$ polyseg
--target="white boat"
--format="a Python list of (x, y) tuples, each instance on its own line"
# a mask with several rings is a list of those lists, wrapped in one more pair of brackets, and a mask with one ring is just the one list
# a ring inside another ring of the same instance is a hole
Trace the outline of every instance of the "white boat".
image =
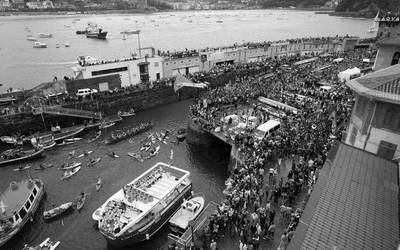
[(374, 19), (372, 26), (369, 28), (368, 32), (370, 33), (374, 33), (378, 31), (379, 27), (379, 10), (375, 18)]
[(52, 219), (58, 216), (59, 216), (69, 210), (73, 205), (72, 201), (67, 203), (65, 203), (59, 206), (47, 211), (44, 211), (43, 214), (44, 219), (47, 220)]
[(3, 143), (12, 144), (14, 145), (17, 144), (17, 139), (15, 137), (9, 136), (1, 136), (0, 139)]
[(177, 233), (182, 233), (186, 231), (188, 229), (190, 221), (195, 220), (200, 213), (204, 207), (205, 200), (202, 196), (198, 196), (188, 200), (184, 200), (180, 208), (172, 217), (169, 221), (172, 232), (173, 231)]
[(81, 138), (70, 138), (68, 139), (64, 139), (65, 142), (75, 142), (83, 139)]
[(49, 33), (40, 33), (37, 35), (41, 38), (51, 38), (53, 35)]
[(62, 180), (68, 179), (77, 173), (81, 168), (80, 166), (78, 167), (77, 167), (71, 170), (66, 170), (63, 175), (61, 179)]
[(99, 231), (111, 245), (119, 247), (130, 245), (139, 242), (148, 240), (162, 227), (166, 224), (174, 212), (177, 210), (184, 199), (189, 197), (191, 193), (192, 187), (188, 171), (175, 167), (160, 162), (153, 166), (134, 180), (127, 184), (113, 195), (98, 209), (92, 214), (92, 218), (98, 222)]
[(50, 238), (47, 238), (47, 239), (37, 246), (33, 247), (27, 245), (26, 244), (22, 250), (55, 250), (58, 246), (60, 243), (60, 241), (54, 242), (51, 241)]
[(85, 151), (76, 158), (82, 158), (82, 157), (90, 155), (90, 154), (94, 152), (92, 151)]
[(67, 42), (65, 42), (64, 46), (66, 47), (70, 47), (70, 44)]
[(35, 42), (33, 46), (33, 48), (47, 48), (47, 44), (40, 42)]
[(62, 167), (61, 166), (60, 170), (68, 170), (76, 168), (80, 166), (81, 166), (81, 162), (73, 162), (73, 163), (66, 165), (68, 166)]
[(38, 41), (38, 39), (32, 36), (28, 36), (27, 39), (29, 41)]

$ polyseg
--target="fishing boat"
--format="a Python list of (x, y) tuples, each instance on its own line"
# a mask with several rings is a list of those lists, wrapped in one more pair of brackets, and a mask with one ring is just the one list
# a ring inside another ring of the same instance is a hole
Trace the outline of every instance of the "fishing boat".
[(54, 167), (54, 164), (50, 163), (49, 164), (41, 163), (38, 168), (35, 168), (35, 170), (43, 170)]
[(18, 162), (23, 161), (25, 161), (33, 159), (39, 156), (43, 153), (44, 149), (24, 150), (20, 148), (16, 149), (11, 149), (7, 150), (0, 154), (0, 166)]
[(379, 27), (379, 10), (375, 18), (374, 19), (372, 26), (368, 29), (369, 34), (370, 33), (374, 33), (378, 31)]
[(40, 42), (35, 42), (33, 46), (33, 48), (47, 48), (47, 44)]
[(103, 123), (99, 125), (99, 129), (104, 129), (115, 125), (115, 122), (106, 122), (104, 123)]
[(137, 135), (146, 131), (150, 129), (154, 126), (152, 122), (145, 122), (143, 123), (142, 123), (138, 126), (130, 128), (124, 131), (114, 131), (112, 132), (110, 137), (109, 137), (105, 140), (105, 144), (112, 144), (116, 143), (133, 136)]
[(61, 179), (62, 180), (68, 179), (77, 173), (81, 168), (79, 165), (78, 167), (76, 167), (71, 170), (66, 170), (63, 175)]
[(118, 116), (122, 118), (127, 117), (135, 116), (136, 114), (134, 110), (135, 109), (131, 109), (131, 110), (127, 112), (123, 111), (118, 111)]
[(51, 38), (53, 35), (49, 33), (40, 33), (39, 32), (38, 37), (43, 38)]
[(100, 190), (102, 183), (100, 178), (98, 178), (96, 185), (96, 191), (98, 192)]
[(203, 210), (205, 201), (203, 196), (197, 196), (195, 197), (194, 197), (189, 200), (184, 200), (180, 208), (172, 217), (169, 221), (170, 226), (171, 230), (175, 233), (181, 234), (185, 232), (188, 228), (189, 224), (190, 221), (195, 220), (202, 210)]
[(81, 162), (72, 162), (74, 163), (67, 164), (60, 168), (60, 170), (68, 170), (76, 168), (80, 166), (81, 166)]
[(127, 153), (128, 155), (129, 156), (139, 161), (139, 162), (143, 162), (144, 160), (141, 154), (139, 153), (131, 153), (129, 152)]
[(101, 157), (97, 157), (99, 158), (92, 158), (89, 162), (87, 166), (89, 166), (87, 167), (93, 166), (99, 162), (101, 161)]
[(85, 202), (86, 196), (86, 194), (85, 193), (81, 193), (81, 195), (80, 195), (76, 204), (77, 210), (80, 211), (83, 207)]
[(22, 250), (55, 250), (58, 246), (60, 243), (60, 241), (54, 242), (49, 239), (51, 238), (47, 238), (47, 239), (37, 246), (33, 247), (27, 245), (26, 244)]
[(131, 182), (127, 184), (121, 189), (109, 198), (95, 213), (91, 216), (97, 220), (99, 231), (111, 245), (118, 247), (130, 245), (139, 242), (148, 240), (161, 228), (167, 223), (169, 219), (178, 208), (185, 198), (191, 197), (192, 185), (189, 179), (190, 174), (188, 171), (159, 162)]
[(65, 203), (59, 206), (47, 211), (44, 211), (43, 214), (44, 219), (47, 220), (55, 218), (61, 215), (69, 210), (73, 205), (72, 201), (67, 203)]
[(33, 218), (42, 199), (45, 191), (43, 181), (38, 179), (29, 179), (18, 182), (12, 181), (8, 188), (1, 194), (0, 199), (0, 247), (3, 245), (21, 230), (27, 222)]

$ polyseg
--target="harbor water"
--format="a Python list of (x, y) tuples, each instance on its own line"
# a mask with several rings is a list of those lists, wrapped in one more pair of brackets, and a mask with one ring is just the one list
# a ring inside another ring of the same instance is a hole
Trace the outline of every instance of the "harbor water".
[[(229, 148), (217, 145), (211, 149), (206, 149), (188, 145), (184, 142), (178, 144), (169, 141), (177, 141), (173, 135), (169, 140), (167, 145), (161, 143), (160, 153), (154, 157), (141, 163), (128, 156), (127, 152), (138, 152), (141, 146), (140, 141), (145, 138), (146, 134), (136, 136), (131, 140), (125, 140), (113, 145), (105, 145), (102, 141), (105, 135), (116, 129), (134, 125), (143, 121), (154, 121), (155, 127), (149, 132), (163, 132), (167, 129), (173, 131), (186, 126), (187, 122), (188, 106), (193, 102), (188, 100), (142, 112), (131, 118), (125, 120), (119, 124), (111, 128), (95, 142), (88, 143), (88, 139), (94, 136), (95, 131), (82, 135), (83, 139), (74, 144), (60, 147), (57, 146), (45, 152), (43, 157), (31, 163), (31, 169), (24, 171), (14, 171), (18, 164), (0, 168), (0, 190), (5, 190), (10, 181), (23, 179), (29, 176), (43, 179), (47, 196), (41, 205), (32, 223), (28, 222), (23, 230), (0, 249), (8, 250), (21, 249), (25, 243), (38, 244), (48, 237), (52, 239), (62, 241), (58, 249), (88, 250), (93, 249), (113, 249), (94, 227), (95, 224), (91, 216), (94, 211), (125, 184), (131, 181), (159, 161), (173, 164), (173, 165), (190, 171), (194, 193), (203, 193), (207, 201), (221, 201), (225, 181), (228, 175)], [(43, 211), (51, 209), (53, 204), (57, 205), (75, 200), (81, 192), (89, 193), (84, 206), (80, 213), (76, 210), (61, 219), (47, 223), (42, 218)], [(133, 249), (156, 249), (165, 245), (167, 241), (168, 227), (164, 227), (150, 241), (135, 245)], [(68, 180), (61, 181), (62, 173), (58, 168), (64, 163), (73, 161), (82, 162), (82, 169), (74, 176)], [(94, 150), (92, 154), (87, 157), (68, 159), (68, 152), (76, 150), (75, 156), (80, 155), (85, 150)], [(34, 170), (41, 163), (54, 163), (55, 167), (45, 170)], [(101, 161), (93, 167), (86, 167), (90, 158), (102, 157)], [(94, 184), (99, 176), (102, 180), (103, 186), (97, 193)], [(114, 152), (121, 157), (115, 159), (111, 158), (106, 154)], [(173, 152), (173, 160), (171, 161), (171, 148)], [(132, 249), (131, 245), (125, 249)]]
[[(208, 47), (226, 46), (238, 43), (253, 41), (274, 41), (279, 39), (344, 35), (348, 34), (363, 37), (369, 37), (373, 35), (367, 32), (373, 20), (337, 17), (306, 11), (268, 10), (229, 10), (225, 11), (172, 12), (148, 14), (132, 14), (128, 15), (116, 14), (104, 15), (20, 16), (0, 17), (0, 64), (0, 82), (3, 86), (0, 91), (11, 87), (15, 87), (28, 89), (46, 81), (51, 81), (56, 75), (60, 80), (64, 76), (73, 76), (71, 68), (75, 63), (77, 56), (84, 55), (89, 55), (98, 59), (112, 59), (130, 56), (131, 52), (136, 52), (138, 45), (137, 35), (130, 35), (124, 41), (120, 32), (127, 29), (141, 30), (140, 39), (141, 47), (154, 47), (161, 50), (180, 51), (186, 49), (200, 49)], [(88, 39), (83, 35), (75, 35), (76, 30), (84, 30), (88, 22), (97, 23), (109, 32), (107, 41)], [(47, 44), (49, 48), (41, 49), (34, 49), (32, 41), (27, 41), (27, 35), (37, 36), (40, 33), (53, 33), (53, 38), (40, 38), (39, 40)], [(69, 43), (71, 47), (64, 47), (65, 42)], [(61, 46), (56, 49), (56, 43)]]

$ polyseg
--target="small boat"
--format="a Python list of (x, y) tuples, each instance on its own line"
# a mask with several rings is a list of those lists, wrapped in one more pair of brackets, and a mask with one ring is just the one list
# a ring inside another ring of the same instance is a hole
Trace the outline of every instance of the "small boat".
[(74, 163), (67, 164), (60, 168), (58, 169), (63, 170), (68, 170), (76, 168), (80, 166), (81, 166), (81, 162), (72, 162)]
[(101, 179), (99, 177), (96, 184), (96, 191), (98, 192), (100, 190), (102, 183)]
[(64, 46), (66, 47), (70, 47), (70, 44), (67, 42), (65, 42)]
[(194, 197), (189, 200), (184, 200), (180, 208), (172, 217), (169, 221), (170, 227), (173, 232), (177, 233), (181, 233), (185, 232), (188, 228), (189, 226), (189, 222), (195, 220), (202, 210), (203, 210), (205, 201), (203, 197), (201, 196), (197, 196), (195, 197)]
[(22, 166), (21, 164), (20, 167), (19, 167), (13, 170), (16, 171), (23, 171), (31, 168), (32, 166), (28, 164), (23, 167)]
[(141, 155), (140, 153), (132, 153), (128, 152), (128, 156), (129, 156), (139, 161), (139, 162), (143, 162), (144, 160)]
[(33, 48), (47, 48), (47, 44), (40, 42), (35, 42), (33, 46)]
[(73, 205), (72, 201), (61, 205), (50, 210), (46, 211), (43, 212), (43, 216), (45, 220), (52, 219), (64, 213), (70, 209)]
[(64, 140), (66, 143), (71, 142), (75, 142), (83, 139), (81, 138), (70, 138), (68, 139), (64, 139)]
[(139, 34), (140, 32), (140, 30), (136, 30), (128, 29), (127, 30), (121, 31), (120, 34), (128, 35), (135, 34)]
[(89, 162), (87, 166), (89, 166), (87, 167), (93, 166), (99, 162), (101, 161), (101, 157), (97, 157), (99, 158), (92, 158)]
[(1, 142), (8, 144), (16, 145), (17, 143), (17, 139), (15, 137), (9, 136), (1, 136), (0, 138)]
[(27, 41), (38, 41), (38, 39), (32, 36), (28, 36), (27, 39)]
[(84, 153), (79, 155), (77, 158), (82, 158), (82, 157), (90, 155), (90, 154), (94, 152), (92, 151), (84, 151)]
[(39, 156), (43, 153), (44, 149), (42, 148), (38, 148), (40, 149), (31, 150), (27, 150), (25, 151), (21, 149), (11, 149), (7, 150), (0, 154), (0, 165), (4, 165), (13, 163), (23, 161), (29, 160)]
[(41, 163), (38, 168), (35, 168), (35, 170), (43, 170), (54, 167), (54, 164), (51, 163), (47, 164), (45, 163)]
[(113, 122), (109, 122), (107, 123), (103, 123), (99, 125), (99, 129), (104, 129), (115, 125), (115, 123)]
[(216, 23), (223, 23), (223, 21), (221, 20), (217, 20)]
[(92, 29), (87, 31), (86, 33), (86, 37), (89, 38), (93, 38), (97, 39), (106, 40), (106, 37), (108, 33), (107, 31), (104, 31), (100, 28), (96, 28), (98, 29)]
[(71, 170), (66, 170), (63, 175), (61, 179), (62, 180), (68, 179), (77, 173), (81, 168), (82, 167), (78, 166)]
[(184, 141), (183, 140), (185, 139), (186, 135), (186, 130), (183, 128), (182, 128), (177, 131), (177, 136), (176, 136), (178, 140)]
[(119, 158), (119, 156), (113, 152), (112, 153), (108, 153), (107, 155), (113, 158)]
[[(76, 136), (82, 132), (85, 128), (83, 127), (78, 127), (61, 129), (61, 127), (57, 126), (54, 128), (52, 128), (54, 139), (57, 142), (63, 141), (63, 140), (68, 138), (72, 138)], [(68, 145), (67, 143), (65, 144), (60, 144), (63, 145)], [(71, 142), (69, 144), (73, 143), (75, 142)]]
[(134, 110), (132, 108), (129, 112), (119, 111), (118, 112), (118, 116), (122, 118), (127, 117), (135, 116), (136, 114)]
[(120, 131), (118, 130), (112, 133), (110, 137), (106, 138), (105, 143), (106, 144), (113, 144), (121, 141), (128, 138), (142, 133), (150, 129), (154, 126), (152, 122), (145, 122), (138, 125), (139, 126), (129, 128), (123, 131)]
[(60, 48), (60, 44), (58, 42), (56, 45), (56, 48)]
[(85, 202), (86, 196), (86, 194), (85, 193), (81, 193), (81, 194), (76, 204), (78, 212), (79, 211), (83, 208)]
[(51, 241), (50, 238), (47, 238), (47, 239), (37, 246), (33, 247), (27, 245), (26, 244), (22, 250), (55, 250), (58, 246), (60, 243), (60, 241), (54, 242)]
[(37, 35), (41, 38), (49, 38), (53, 37), (53, 35), (49, 33), (40, 33)]

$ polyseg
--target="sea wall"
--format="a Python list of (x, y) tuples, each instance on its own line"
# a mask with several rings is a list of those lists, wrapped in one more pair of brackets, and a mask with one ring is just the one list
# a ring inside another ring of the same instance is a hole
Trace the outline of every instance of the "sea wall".
[(189, 117), (187, 131), (186, 142), (193, 145), (206, 147), (211, 145), (213, 140), (215, 140), (211, 134), (203, 129), (200, 122), (198, 122), (196, 118), (193, 118)]

